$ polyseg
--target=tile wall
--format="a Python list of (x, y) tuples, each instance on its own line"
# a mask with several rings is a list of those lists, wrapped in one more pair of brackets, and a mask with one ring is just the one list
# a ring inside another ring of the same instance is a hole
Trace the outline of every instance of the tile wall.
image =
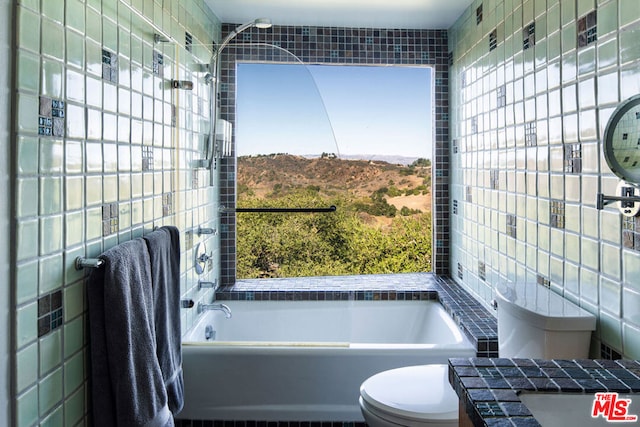
[[(277, 48), (285, 49), (306, 64), (391, 65), (421, 65), (433, 67), (433, 88), (434, 151), (433, 155), (434, 177), (433, 206), (434, 249), (433, 272), (444, 274), (448, 273), (449, 257), (449, 225), (448, 146), (448, 67), (447, 30), (419, 30), (275, 26), (268, 30), (250, 29), (238, 36), (232, 43), (240, 43), (239, 48), (229, 44), (222, 55), (220, 115), (235, 125), (235, 66), (237, 61), (255, 61), (296, 62), (295, 58)], [(222, 213), (221, 222), (222, 256), (222, 284), (229, 285), (235, 282), (236, 249), (235, 244), (235, 213)], [(227, 208), (235, 208), (236, 162), (234, 157), (222, 159), (220, 183), (221, 203)], [(238, 25), (224, 23), (222, 30), (224, 36)], [(275, 48), (260, 48), (255, 43), (270, 45)]]
[(597, 189), (612, 196), (618, 182), (602, 156), (601, 136), (608, 119), (619, 102), (640, 93), (640, 9), (636, 0), (476, 0), (449, 31), (449, 46), (453, 60), (450, 75), (451, 111), (451, 276), (486, 304), (492, 299), (493, 285), (501, 280), (532, 281), (547, 285), (599, 317), (591, 356), (640, 358), (640, 253), (635, 246), (623, 244), (623, 228), (634, 229), (613, 207), (596, 210)]
[[(12, 145), (15, 174), (14, 212), (15, 250), (13, 257), (12, 308), (15, 318), (13, 405), (16, 426), (89, 425), (86, 402), (89, 397), (84, 272), (74, 270), (74, 260), (79, 256), (94, 257), (118, 243), (138, 237), (160, 225), (176, 225), (181, 231), (182, 282), (182, 297), (205, 300), (211, 297), (210, 291), (197, 293), (197, 278), (216, 279), (219, 268), (197, 277), (192, 267), (193, 246), (206, 238), (194, 231), (199, 225), (216, 228), (217, 186), (209, 186), (209, 170), (197, 168), (193, 162), (201, 158), (208, 127), (208, 90), (198, 63), (209, 63), (212, 37), (220, 35), (220, 24), (201, 0), (20, 0), (15, 7), (16, 35), (14, 105), (16, 110)], [(172, 79), (194, 81), (192, 91), (171, 89)], [(208, 252), (218, 258), (219, 237), (207, 236)], [(196, 315), (194, 310), (184, 310), (183, 327), (187, 327)], [(167, 41), (154, 41), (155, 32)]]

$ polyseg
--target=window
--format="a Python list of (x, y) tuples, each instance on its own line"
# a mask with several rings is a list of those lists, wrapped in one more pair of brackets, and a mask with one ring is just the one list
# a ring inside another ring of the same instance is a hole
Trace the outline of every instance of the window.
[(300, 208), (338, 206), (335, 213), (237, 213), (237, 278), (243, 278), (431, 271), (431, 218), (432, 88), (431, 69), (427, 67), (387, 66), (306, 65), (274, 63), (239, 63), (237, 67), (236, 109), (237, 185), (237, 208), (276, 207)]

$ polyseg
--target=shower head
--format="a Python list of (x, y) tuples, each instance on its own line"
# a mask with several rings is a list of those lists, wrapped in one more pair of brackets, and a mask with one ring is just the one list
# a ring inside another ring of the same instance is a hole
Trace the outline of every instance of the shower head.
[(262, 29), (267, 29), (271, 27), (272, 23), (270, 19), (268, 18), (258, 18), (253, 21), (253, 25), (257, 28)]

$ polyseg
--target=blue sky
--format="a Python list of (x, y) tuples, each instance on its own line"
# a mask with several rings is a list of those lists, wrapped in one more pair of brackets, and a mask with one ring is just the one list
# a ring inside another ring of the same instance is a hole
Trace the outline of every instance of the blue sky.
[(240, 63), (237, 69), (237, 119), (236, 138), (238, 155), (284, 152), (292, 154), (318, 154), (325, 152), (345, 154), (393, 155), (432, 158), (431, 82), (430, 69), (425, 67), (375, 66), (349, 66), (248, 63)]

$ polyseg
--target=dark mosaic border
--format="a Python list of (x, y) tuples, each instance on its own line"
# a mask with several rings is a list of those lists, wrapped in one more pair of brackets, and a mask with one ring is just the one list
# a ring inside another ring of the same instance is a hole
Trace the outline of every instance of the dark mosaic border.
[(472, 296), (451, 279), (430, 273), (402, 273), (358, 276), (330, 276), (270, 279), (254, 279), (238, 280), (235, 285), (222, 287), (216, 294), (217, 300), (277, 300), (281, 301), (316, 300), (438, 300), (476, 348), (478, 357), (498, 357), (497, 325), (496, 318)]
[[(425, 65), (433, 67), (434, 90), (433, 99), (434, 122), (433, 155), (433, 237), (433, 273), (448, 274), (449, 270), (449, 143), (449, 62), (447, 30), (421, 30), (282, 26), (274, 26), (266, 31), (252, 28), (245, 31), (226, 47), (221, 56), (221, 86), (219, 106), (221, 118), (230, 122), (235, 126), (235, 70), (237, 61), (268, 61), (273, 62), (290, 61), (289, 57), (277, 54), (262, 58), (259, 53), (264, 50), (245, 47), (234, 47), (235, 43), (267, 43), (283, 48), (295, 55), (306, 64), (389, 65)], [(236, 223), (234, 211), (235, 205), (235, 177), (236, 165), (234, 140), (232, 157), (220, 159), (220, 204), (231, 211), (221, 213), (221, 284), (232, 285), (236, 279)], [(222, 36), (226, 37), (238, 25), (226, 23), (222, 27)]]
[(540, 426), (528, 409), (521, 401), (518, 395), (519, 391), (528, 391), (552, 393), (570, 392), (577, 393), (615, 392), (622, 393), (631, 393), (640, 392), (640, 361), (624, 360), (551, 360), (488, 358), (451, 358), (449, 362), (449, 380), (474, 426)]

